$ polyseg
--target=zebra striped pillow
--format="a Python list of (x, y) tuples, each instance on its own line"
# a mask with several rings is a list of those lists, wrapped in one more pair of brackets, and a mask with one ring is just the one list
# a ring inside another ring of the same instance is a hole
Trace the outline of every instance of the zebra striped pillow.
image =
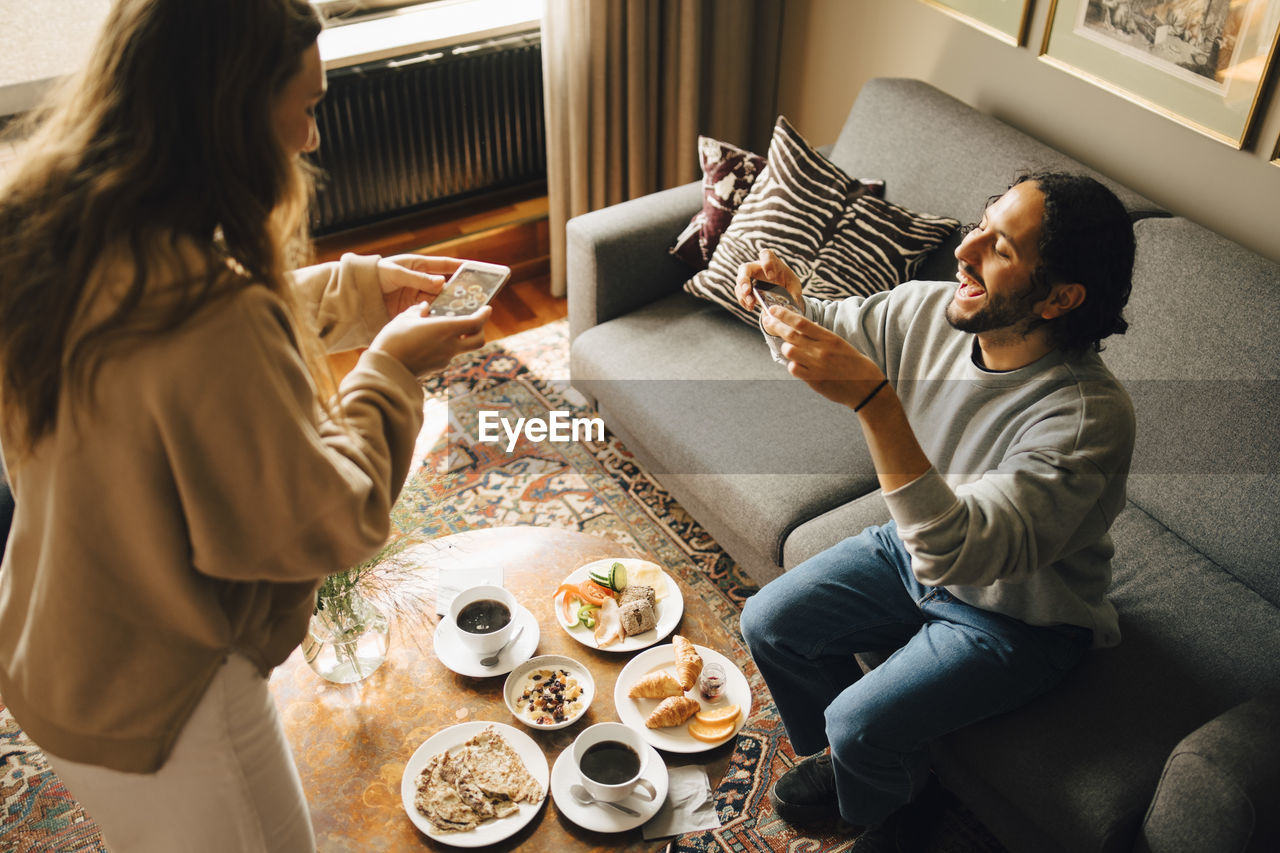
[(753, 326), (758, 323), (756, 314), (741, 308), (733, 294), (739, 265), (756, 259), (763, 248), (772, 249), (803, 280), (805, 294), (832, 300), (889, 289), (908, 279), (927, 253), (943, 242), (960, 224), (954, 219), (915, 213), (873, 196), (868, 186), (851, 177), (812, 148), (785, 118), (779, 115), (767, 155), (767, 163), (725, 230), (707, 268), (686, 281), (684, 290), (711, 301)]

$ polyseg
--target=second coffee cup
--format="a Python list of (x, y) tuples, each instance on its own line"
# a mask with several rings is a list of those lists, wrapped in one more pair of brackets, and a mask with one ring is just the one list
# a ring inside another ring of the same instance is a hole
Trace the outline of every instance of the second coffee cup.
[(644, 777), (650, 751), (648, 746), (636, 731), (620, 723), (606, 722), (592, 725), (581, 732), (572, 745), (572, 757), (583, 786), (597, 799), (618, 802), (635, 793), (647, 800), (654, 800), (657, 794), (654, 785)]

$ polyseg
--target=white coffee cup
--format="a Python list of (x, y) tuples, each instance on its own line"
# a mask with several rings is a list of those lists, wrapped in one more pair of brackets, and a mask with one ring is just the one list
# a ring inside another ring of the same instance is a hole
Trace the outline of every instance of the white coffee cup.
[(583, 785), (591, 795), (600, 800), (618, 802), (634, 793), (651, 802), (657, 794), (655, 786), (644, 777), (650, 751), (647, 744), (635, 730), (620, 723), (606, 722), (590, 726), (581, 732), (571, 747), (573, 762)]
[[(482, 655), (497, 651), (508, 641), (514, 629), (518, 607), (515, 597), (505, 588), (495, 585), (479, 585), (460, 591), (450, 603), (449, 615), (460, 643), (475, 654)], [(495, 611), (501, 616), (501, 607), (506, 609), (507, 618), (495, 627), (486, 627), (496, 624), (492, 617)], [(476, 616), (487, 616), (491, 618), (478, 620), (481, 630), (476, 630)]]

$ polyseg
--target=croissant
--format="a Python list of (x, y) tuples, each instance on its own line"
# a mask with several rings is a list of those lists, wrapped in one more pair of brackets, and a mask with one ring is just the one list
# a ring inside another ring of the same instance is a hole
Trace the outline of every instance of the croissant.
[(628, 698), (660, 698), (678, 696), (684, 694), (681, 686), (666, 669), (657, 672), (651, 673), (633, 684), (628, 693)]
[(667, 698), (658, 704), (653, 710), (646, 721), (646, 727), (651, 728), (664, 728), (678, 725), (684, 722), (700, 710), (700, 703), (695, 699), (681, 695)]
[(681, 635), (676, 634), (672, 637), (676, 664), (677, 678), (682, 688), (687, 691), (694, 686), (702, 669), (703, 661), (693, 644)]

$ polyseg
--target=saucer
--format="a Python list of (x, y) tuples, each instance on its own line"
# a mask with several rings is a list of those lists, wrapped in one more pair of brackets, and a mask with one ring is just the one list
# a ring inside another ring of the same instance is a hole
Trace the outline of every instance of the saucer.
[(619, 802), (641, 813), (635, 817), (624, 814), (606, 805), (581, 805), (571, 796), (570, 786), (580, 783), (580, 777), (573, 763), (571, 746), (564, 749), (555, 762), (550, 775), (550, 789), (553, 801), (561, 815), (580, 827), (593, 831), (611, 833), (627, 831), (646, 822), (658, 812), (666, 799), (669, 787), (669, 775), (663, 758), (653, 746), (647, 745), (649, 753), (645, 777), (657, 790), (653, 802), (633, 793)]
[(524, 630), (516, 641), (504, 650), (495, 666), (487, 667), (480, 665), (481, 655), (467, 648), (458, 636), (459, 630), (449, 616), (443, 616), (438, 624), (434, 636), (434, 650), (439, 660), (452, 671), (461, 675), (480, 678), (507, 674), (517, 666), (532, 657), (540, 639), (540, 630), (536, 617), (524, 605), (518, 605), (515, 620), (517, 629), (522, 625)]

